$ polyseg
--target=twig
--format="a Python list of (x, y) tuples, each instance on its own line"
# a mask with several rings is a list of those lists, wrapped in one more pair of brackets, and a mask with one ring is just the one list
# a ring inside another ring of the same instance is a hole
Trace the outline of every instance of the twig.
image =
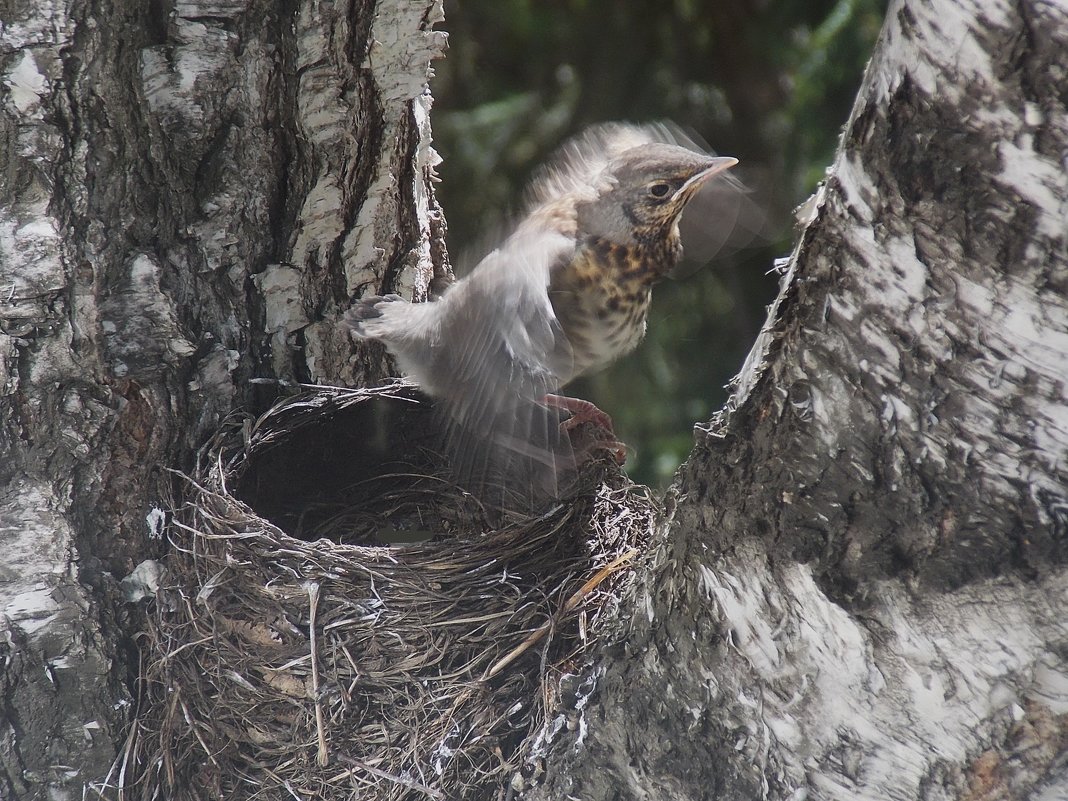
[[(373, 775), (422, 792), (434, 799), (440, 799), (444, 797), (442, 793), (415, 780), (383, 771), (357, 759), (344, 755), (340, 755), (341, 760)], [(352, 774), (352, 770), (346, 773)], [(335, 780), (341, 777), (334, 777)]]
[(318, 750), (317, 761), (320, 767), (325, 767), (328, 763), (328, 752), (325, 734), (324, 715), (321, 702), (319, 686), (319, 676), (316, 641), (316, 620), (320, 586), (318, 582), (309, 582), (306, 586), (309, 596), (310, 607), (309, 620), (312, 684), (312, 690), (318, 741)]
[[(583, 600), (592, 591), (610, 575), (639, 553), (637, 549), (630, 549), (602, 568), (573, 594), (564, 605), (562, 612), (566, 614), (574, 610)], [(551, 628), (553, 621), (547, 621), (532, 632), (524, 641), (495, 663), (486, 673), (482, 680), (490, 679), (495, 676), (545, 636)]]

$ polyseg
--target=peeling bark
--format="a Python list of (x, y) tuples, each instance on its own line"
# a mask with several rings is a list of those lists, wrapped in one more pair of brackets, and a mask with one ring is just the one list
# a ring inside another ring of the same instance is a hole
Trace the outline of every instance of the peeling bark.
[(430, 147), (428, 65), (444, 48), (444, 35), (433, 31), (441, 6), (432, 0), (280, 4), (255, 0), (50, 2), (8, 2), (0, 32), (0, 150), (4, 167), (0, 192), (0, 548), (0, 798), (80, 797), (84, 784), (102, 780), (113, 760), (130, 702), (126, 681), (137, 668), (136, 651), (126, 637), (137, 628), (117, 584), (140, 560), (160, 554), (156, 500), (170, 479), (165, 467), (187, 468), (205, 437), (234, 406), (254, 406), (270, 399), (251, 377), (353, 384), (383, 375), (382, 359), (358, 360), (334, 325), (339, 310), (367, 286), (424, 298), (431, 280), (446, 273), (441, 216), (429, 187), (436, 156)]
[(894, 3), (831, 172), (816, 198), (765, 329), (747, 362), (728, 410), (697, 431), (697, 447), (678, 478), (677, 504), (618, 646), (595, 668), (599, 691), (585, 711), (585, 739), (556, 742), (546, 783), (531, 798), (634, 799), (1059, 799), (1068, 796), (1064, 755), (1068, 741), (1068, 414), (1068, 183), (1065, 156), (1068, 151), (1068, 12), (1055, 2), (901, 1)]
[[(1047, 0), (896, 0), (827, 183), (817, 196), (767, 325), (744, 368), (729, 409), (699, 430), (628, 618), (591, 673), (597, 690), (548, 743), (546, 780), (524, 797), (602, 799), (1062, 799), (1068, 792), (1068, 622), (1065, 377), (1068, 348), (1068, 178), (1068, 12)], [(448, 272), (441, 217), (430, 187), (428, 63), (444, 46), (434, 1), (275, 4), (245, 0), (162, 3), (13, 1), (0, 28), (0, 152), (0, 632), (0, 798), (74, 797), (108, 772), (127, 713), (138, 611), (123, 601), (119, 579), (161, 549), (156, 497), (226, 413), (272, 399), (255, 377), (361, 385), (385, 373), (380, 354), (355, 357), (333, 323), (352, 295), (374, 289), (423, 299)]]

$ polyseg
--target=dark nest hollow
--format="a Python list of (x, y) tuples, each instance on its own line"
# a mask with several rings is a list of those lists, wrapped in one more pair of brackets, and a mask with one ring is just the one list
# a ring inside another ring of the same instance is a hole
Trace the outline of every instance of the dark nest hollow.
[(283, 401), (257, 420), (235, 420), (216, 436), (168, 517), (172, 551), (149, 630), (141, 709), (110, 783), (124, 799), (507, 799), (537, 779), (544, 746), (564, 727), (580, 725), (581, 709), (593, 687), (580, 680), (635, 574), (636, 557), (654, 527), (655, 505), (646, 493), (609, 468), (544, 513), (491, 527), (477, 501), (438, 476), (428, 406), (401, 384), (370, 390), (319, 390)]

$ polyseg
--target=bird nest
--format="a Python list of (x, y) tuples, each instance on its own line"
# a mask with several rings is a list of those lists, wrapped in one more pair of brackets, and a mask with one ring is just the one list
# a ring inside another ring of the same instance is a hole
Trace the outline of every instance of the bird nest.
[(582, 707), (595, 686), (591, 666), (596, 643), (613, 636), (615, 611), (635, 574), (636, 555), (654, 527), (655, 506), (648, 494), (610, 467), (539, 515), (493, 523), (476, 500), (440, 477), (433, 452), (433, 417), (408, 387), (398, 385), (370, 390), (320, 390), (283, 401), (258, 420), (235, 420), (216, 437), (167, 518), (172, 549), (149, 629), (141, 708), (114, 777), (121, 798), (216, 799), (506, 799), (537, 779), (543, 748), (564, 728), (582, 727)]

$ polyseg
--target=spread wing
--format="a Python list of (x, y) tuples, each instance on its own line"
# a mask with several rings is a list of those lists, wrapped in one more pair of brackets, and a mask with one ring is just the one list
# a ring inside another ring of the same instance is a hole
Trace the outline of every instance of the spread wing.
[(439, 301), (412, 305), (395, 296), (364, 300), (347, 313), (346, 322), (356, 336), (379, 339), (388, 346), (402, 370), (435, 400), (445, 441), (443, 445), (455, 479), (491, 507), (524, 513), (557, 496), (562, 478), (576, 465), (567, 432), (560, 429), (560, 413), (541, 402), (545, 395), (556, 391), (572, 370), (570, 346), (548, 298), (550, 271), (573, 253), (573, 240), (543, 228), (515, 234), (482, 260), (469, 275), (451, 287)]
[(446, 435), (446, 451), (459, 483), (473, 490), (485, 503), (507, 510), (525, 512), (558, 495), (562, 479), (574, 468), (575, 460), (567, 432), (561, 430), (559, 411), (546, 407), (542, 399), (559, 388), (562, 378), (570, 373), (571, 354), (569, 344), (550, 303), (547, 289), (550, 272), (557, 263), (572, 256), (573, 242), (559, 234), (544, 231), (514, 235), (482, 261), (468, 277), (445, 295), (439, 348), (440, 358), (435, 360), (434, 393), (442, 413)]

